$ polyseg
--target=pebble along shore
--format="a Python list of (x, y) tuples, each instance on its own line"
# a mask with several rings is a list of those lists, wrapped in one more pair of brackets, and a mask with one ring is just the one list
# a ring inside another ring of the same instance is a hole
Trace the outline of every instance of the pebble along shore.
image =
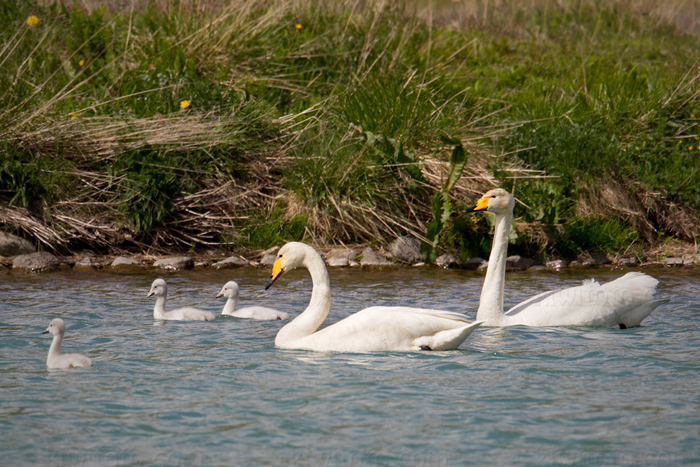
[[(33, 245), (25, 240), (8, 233), (0, 233), (0, 269), (30, 272), (48, 272), (60, 269), (108, 269), (153, 268), (165, 270), (184, 270), (200, 268), (232, 269), (242, 267), (271, 267), (275, 260), (279, 245), (266, 250), (233, 255), (212, 251), (200, 254), (148, 255), (141, 254), (101, 255), (88, 251), (73, 255), (60, 257), (48, 252), (36, 252)], [(485, 272), (488, 263), (485, 259), (475, 257), (464, 261), (451, 254), (445, 254), (438, 257), (434, 266), (429, 266), (421, 261), (420, 242), (412, 237), (399, 237), (385, 248), (360, 247), (356, 248), (318, 248), (329, 268), (385, 268), (406, 267), (435, 267)], [(694, 248), (680, 256), (667, 256), (654, 261), (641, 261), (635, 256), (623, 256), (611, 257), (601, 253), (592, 253), (576, 260), (554, 259), (541, 264), (533, 259), (514, 255), (507, 258), (507, 271), (561, 271), (566, 269), (604, 267), (612, 268), (653, 267), (683, 268), (700, 266), (700, 252)]]
[[(138, 254), (126, 256), (83, 254), (68, 256), (56, 256), (47, 252), (41, 252), (8, 257), (0, 257), (0, 271), (12, 272), (47, 272), (63, 269), (85, 269), (122, 270), (151, 268), (171, 271), (204, 268), (229, 269), (244, 267), (257, 267), (270, 268), (274, 260), (274, 254), (244, 256), (240, 255), (228, 256), (212, 255), (172, 256), (155, 257)], [(385, 251), (351, 250), (332, 249), (323, 254), (326, 264), (330, 268), (381, 268), (416, 267), (434, 267), (469, 270), (485, 273), (488, 262), (481, 258), (472, 258), (462, 262), (452, 255), (444, 255), (438, 258), (435, 265), (431, 266), (422, 262), (407, 263), (393, 257)], [(682, 257), (669, 257), (656, 261), (640, 262), (637, 258), (625, 256), (607, 259), (603, 262), (597, 262), (592, 259), (581, 261), (576, 260), (569, 262), (560, 259), (548, 261), (542, 264), (532, 259), (518, 256), (510, 256), (507, 261), (507, 271), (526, 271), (531, 272), (562, 271), (570, 269), (605, 268), (646, 268), (650, 267), (683, 268), (700, 267), (700, 254)]]

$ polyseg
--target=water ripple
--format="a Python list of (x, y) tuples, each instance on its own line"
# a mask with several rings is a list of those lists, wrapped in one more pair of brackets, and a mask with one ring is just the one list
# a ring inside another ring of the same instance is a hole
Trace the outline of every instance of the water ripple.
[[(454, 352), (350, 354), (318, 353), (275, 349), (274, 336), (284, 323), (251, 321), (219, 316), (213, 323), (153, 323), (151, 301), (145, 297), (154, 275), (64, 271), (48, 275), (0, 275), (0, 446), (4, 464), (53, 465), (429, 465), (693, 464), (700, 462), (699, 430), (700, 340), (696, 328), (700, 307), (700, 276), (693, 271), (654, 271), (661, 282), (658, 296), (672, 300), (637, 328), (622, 331), (602, 328), (483, 328), (476, 330), (460, 350)], [(390, 271), (331, 270), (333, 305), (327, 322), (335, 322), (364, 307), (376, 304), (433, 307), (475, 315), (483, 276), (465, 271), (403, 269)], [(309, 300), (311, 283), (305, 272), (291, 272), (268, 293), (263, 290), (268, 271), (247, 269), (232, 272), (202, 271), (167, 274), (171, 306), (194, 305), (218, 313), (224, 304), (214, 298), (223, 283), (234, 278), (242, 286), (241, 305), (262, 304), (298, 314)], [(56, 315), (68, 323), (64, 350), (88, 353), (95, 362), (94, 368), (71, 371), (46, 371), (45, 361), (50, 339), (40, 333)], [(560, 274), (508, 274), (506, 306), (546, 289), (578, 284), (585, 276), (573, 271)], [(596, 271), (603, 282), (618, 274)]]

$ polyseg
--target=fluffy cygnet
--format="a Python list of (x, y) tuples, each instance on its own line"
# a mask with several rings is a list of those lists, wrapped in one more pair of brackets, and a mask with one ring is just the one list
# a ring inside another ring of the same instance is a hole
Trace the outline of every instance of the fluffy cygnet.
[(207, 311), (191, 307), (184, 307), (171, 310), (165, 310), (165, 304), (167, 293), (167, 286), (165, 281), (161, 277), (153, 282), (147, 297), (156, 296), (156, 301), (154, 311), (154, 319), (162, 320), (201, 321), (213, 321), (215, 317), (214, 313)]
[(253, 306), (241, 308), (237, 310), (235, 309), (239, 294), (239, 285), (234, 281), (230, 281), (225, 284), (221, 290), (216, 296), (217, 298), (222, 296), (228, 299), (222, 311), (222, 315), (226, 315), (241, 318), (246, 318), (262, 320), (285, 320), (289, 318), (288, 313), (279, 311), (271, 308), (259, 306)]
[(76, 353), (66, 354), (61, 354), (60, 350), (63, 337), (65, 330), (65, 326), (64, 321), (60, 318), (54, 318), (51, 322), (47, 329), (42, 334), (50, 333), (54, 336), (48, 353), (47, 362), (48, 369), (64, 369), (80, 367), (88, 367), (92, 366), (92, 362), (90, 358), (81, 354)]

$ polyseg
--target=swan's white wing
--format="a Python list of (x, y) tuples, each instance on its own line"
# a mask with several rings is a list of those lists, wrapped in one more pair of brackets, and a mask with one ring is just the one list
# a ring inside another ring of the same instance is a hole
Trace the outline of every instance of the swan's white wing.
[[(586, 281), (581, 286), (542, 293), (515, 306), (506, 313), (508, 324), (521, 324), (533, 326), (588, 325), (596, 325), (613, 326), (623, 324), (627, 326), (635, 326), (655, 308), (661, 303), (656, 304), (640, 319), (641, 311), (635, 314), (635, 310), (648, 308), (658, 281), (649, 275), (633, 272), (605, 284), (601, 285), (593, 280)], [(624, 323), (624, 316), (634, 316), (630, 324)]]
[(244, 307), (236, 310), (230, 315), (239, 318), (246, 318), (262, 320), (285, 320), (289, 318), (288, 313), (267, 307), (259, 306), (252, 306), (248, 307)]
[(214, 313), (196, 308), (188, 307), (183, 307), (166, 312), (166, 319), (169, 320), (198, 321), (213, 321), (215, 317)]
[(84, 355), (76, 353), (68, 354), (62, 355), (62, 357), (66, 357), (69, 361), (69, 367), (89, 367), (93, 365), (93, 364), (90, 358)]
[[(401, 350), (418, 350), (422, 347), (438, 350), (457, 348), (480, 323), (469, 322), (464, 315), (447, 311), (401, 307), (372, 307), (360, 311), (341, 321), (299, 340), (298, 347), (312, 350), (354, 352)], [(453, 330), (457, 332), (441, 334)]]
[(508, 310), (505, 314), (507, 316), (514, 316), (523, 311), (529, 307), (542, 301), (554, 294), (567, 289), (556, 289), (558, 290), (549, 291), (541, 293), (522, 302), (514, 306)]
[(50, 357), (47, 362), (48, 369), (64, 369), (82, 367), (88, 367), (92, 366), (92, 362), (90, 358), (84, 355), (76, 353), (72, 353), (68, 354), (61, 354)]

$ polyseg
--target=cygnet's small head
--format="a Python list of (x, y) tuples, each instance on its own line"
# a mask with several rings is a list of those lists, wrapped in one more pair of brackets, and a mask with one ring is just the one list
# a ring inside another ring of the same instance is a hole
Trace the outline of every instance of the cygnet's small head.
[(151, 288), (147, 296), (147, 297), (156, 296), (163, 296), (167, 294), (167, 287), (166, 282), (161, 278), (157, 278), (159, 279), (154, 280), (152, 284)]
[(286, 244), (278, 251), (276, 260), (273, 265), (272, 273), (265, 289), (266, 290), (285, 272), (300, 266), (304, 265), (304, 260), (308, 251), (313, 249), (307, 245), (299, 242), (291, 242)]
[(221, 290), (216, 296), (216, 298), (222, 297), (222, 296), (228, 299), (233, 298), (237, 298), (239, 294), (239, 288), (238, 284), (234, 281), (230, 281), (225, 284)]
[(471, 212), (486, 211), (498, 214), (505, 214), (513, 211), (514, 205), (514, 199), (512, 195), (505, 190), (500, 188), (496, 188), (487, 192), (479, 199), (475, 205), (463, 211), (466, 213)]
[(51, 322), (47, 329), (43, 331), (43, 334), (51, 333), (53, 335), (63, 335), (65, 330), (65, 326), (64, 321), (60, 318), (54, 318)]

